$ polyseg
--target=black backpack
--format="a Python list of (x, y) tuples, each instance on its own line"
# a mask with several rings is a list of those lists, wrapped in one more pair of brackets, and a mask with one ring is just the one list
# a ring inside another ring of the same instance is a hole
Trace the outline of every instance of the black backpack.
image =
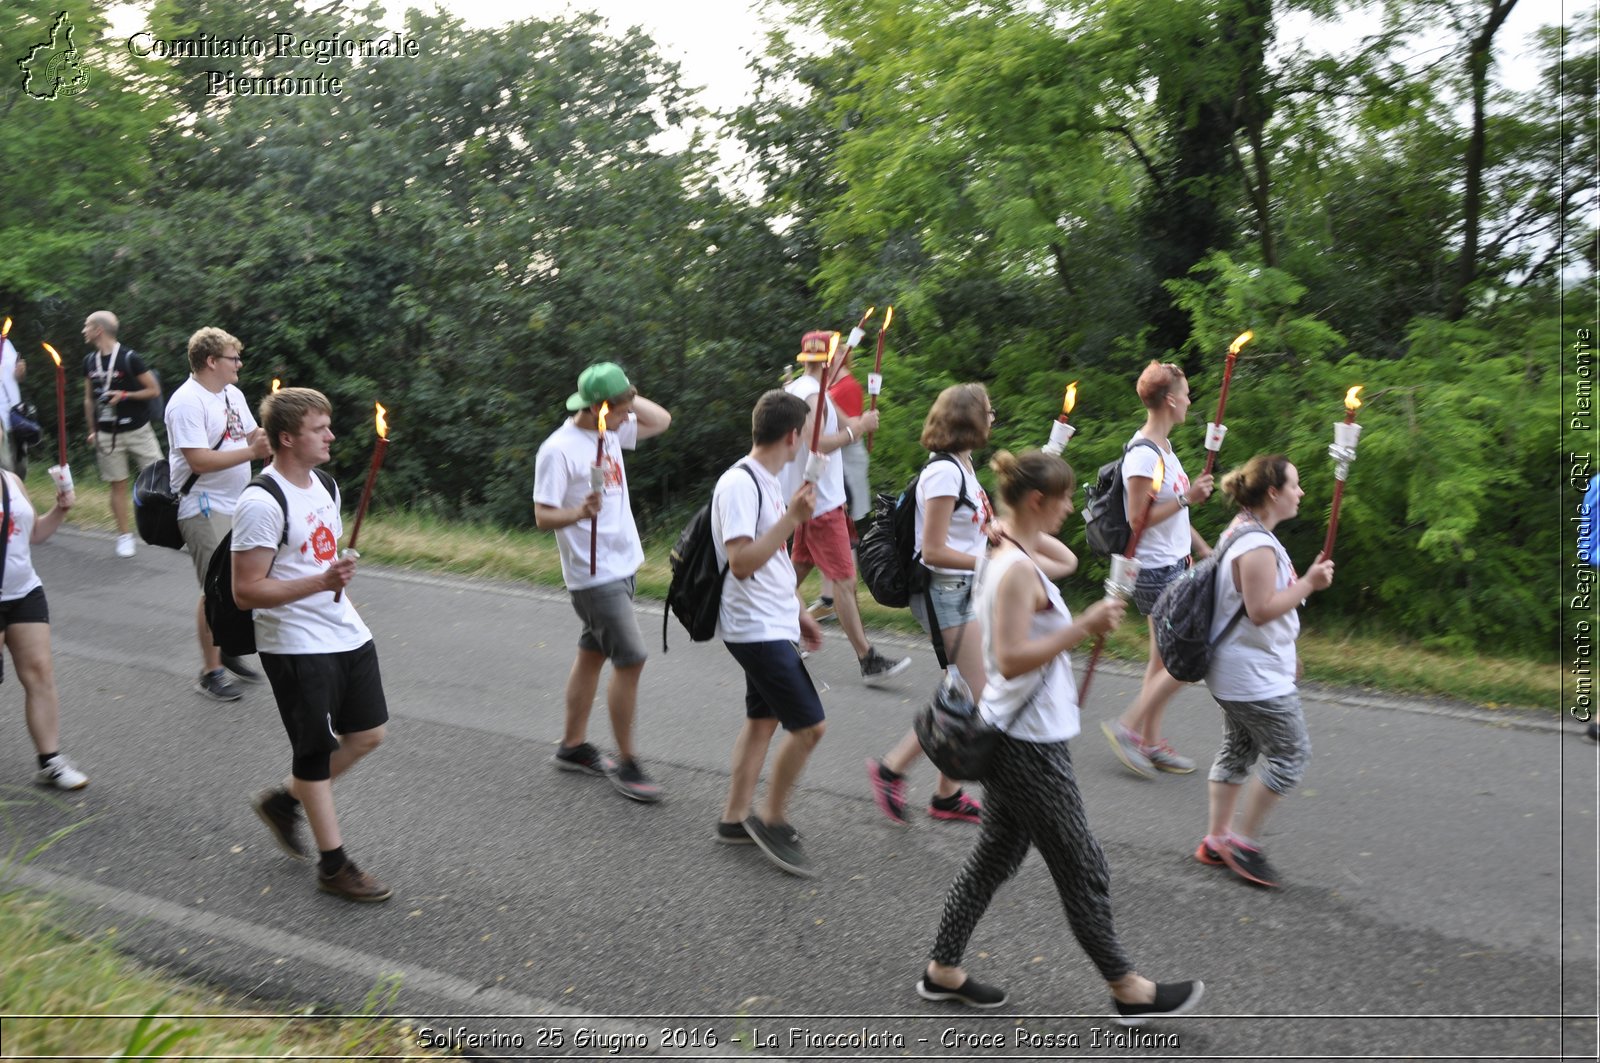
[[(214, 642), (226, 656), (239, 657), (256, 652), (253, 610), (243, 609), (238, 606), (233, 593), (231, 556), (232, 530), (221, 538), (209, 561), (204, 584), (204, 611)], [(269, 475), (262, 473), (251, 480), (249, 486), (261, 487), (276, 500), (283, 511), (285, 524), (280, 540), (280, 547), (287, 542), (288, 503), (280, 485)], [(338, 507), (341, 499), (338, 487), (332, 476), (318, 467), (313, 470)]]
[[(914, 474), (898, 496), (883, 493), (877, 494), (870, 526), (858, 544), (857, 560), (862, 579), (875, 601), (884, 606), (894, 608), (906, 608), (914, 595), (927, 588), (927, 571), (915, 546), (916, 490), (922, 474), (935, 461), (949, 461), (959, 466), (957, 459), (949, 453), (935, 452), (918, 472)], [(977, 508), (966, 493), (964, 475), (955, 507)]]
[[(148, 544), (180, 550), (185, 548), (177, 517), (181, 498), (189, 493), (201, 474), (192, 472), (180, 491), (174, 492), (171, 483), (171, 470), (168, 456), (162, 458), (139, 469), (133, 484), (132, 497), (135, 509), (135, 525), (141, 539)], [(227, 429), (210, 450), (218, 450), (227, 438)]]
[(1131, 537), (1131, 527), (1127, 519), (1122, 464), (1130, 450), (1136, 446), (1147, 446), (1161, 454), (1159, 448), (1150, 440), (1136, 439), (1125, 446), (1121, 457), (1100, 467), (1093, 484), (1085, 484), (1085, 500), (1082, 509), (1088, 545), (1093, 552), (1101, 556), (1123, 554)]
[[(711, 501), (698, 509), (686, 524), (670, 554), (671, 578), (663, 613), (663, 653), (668, 652), (667, 639), (668, 617), (675, 614), (694, 642), (705, 642), (714, 637), (719, 618), (723, 587), (729, 565), (717, 563), (712, 531)], [(757, 525), (761, 512), (762, 493), (759, 480), (747, 464), (740, 463), (738, 467), (743, 469), (757, 486)]]
[(1227, 551), (1239, 537), (1252, 528), (1240, 528), (1222, 541), (1211, 555), (1184, 571), (1164, 589), (1153, 608), (1149, 620), (1157, 650), (1165, 668), (1175, 678), (1186, 683), (1204, 679), (1210, 667), (1212, 649), (1246, 615), (1243, 603), (1215, 640), (1209, 636), (1214, 619), (1218, 573)]

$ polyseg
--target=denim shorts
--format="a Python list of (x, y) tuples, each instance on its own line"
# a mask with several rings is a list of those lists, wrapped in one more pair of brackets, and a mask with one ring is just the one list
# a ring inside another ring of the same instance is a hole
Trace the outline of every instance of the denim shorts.
[(1137, 578), (1133, 594), (1133, 602), (1141, 614), (1147, 616), (1151, 613), (1157, 601), (1166, 587), (1180, 576), (1188, 566), (1187, 559), (1167, 566), (1141, 570)]
[(928, 613), (928, 598), (930, 594), (938, 626), (941, 630), (960, 627), (977, 620), (973, 573), (930, 573), (928, 594), (918, 593), (911, 597), (910, 610), (925, 632), (932, 633), (932, 627)]

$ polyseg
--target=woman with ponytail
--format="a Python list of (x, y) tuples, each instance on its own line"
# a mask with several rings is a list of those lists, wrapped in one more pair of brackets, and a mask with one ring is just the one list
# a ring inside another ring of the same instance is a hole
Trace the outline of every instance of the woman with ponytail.
[(921, 997), (992, 1009), (1006, 1003), (1006, 992), (971, 979), (959, 965), (973, 931), (998, 888), (1018, 870), (1031, 847), (1038, 848), (1054, 880), (1072, 931), (1110, 988), (1116, 1017), (1123, 1025), (1138, 1025), (1153, 1017), (1183, 1013), (1197, 1005), (1204, 990), (1200, 982), (1157, 984), (1135, 973), (1113, 928), (1107, 861), (1088, 827), (1067, 744), (1080, 730), (1069, 649), (1118, 626), (1126, 606), (1119, 599), (1097, 601), (1075, 620), (1035, 557), (1040, 536), (1053, 536), (1072, 507), (1073, 471), (1059, 458), (1032, 450), (1017, 457), (1002, 451), (991, 460), (1007, 515), (1004, 536), (980, 577), (977, 595), (987, 679), (979, 705), (983, 718), (1003, 732), (985, 785), (985, 804), (978, 842), (948, 892), (931, 960), (915, 988)]
[[(1257, 455), (1223, 479), (1221, 489), (1241, 510), (1218, 543), (1228, 551), (1217, 574), (1217, 592), (1211, 637), (1216, 640), (1205, 684), (1224, 712), (1224, 740), (1209, 774), (1210, 806), (1208, 832), (1195, 851), (1195, 859), (1208, 865), (1225, 866), (1249, 882), (1269, 888), (1281, 884), (1278, 875), (1268, 863), (1258, 840), (1268, 815), (1281, 796), (1300, 782), (1310, 755), (1310, 744), (1297, 687), (1299, 675), (1296, 647), (1299, 625), (1297, 610), (1311, 593), (1330, 587), (1335, 567), (1331, 558), (1317, 562), (1300, 577), (1273, 531), (1280, 522), (1296, 515), (1303, 494), (1296, 468), (1283, 455)], [(1241, 788), (1246, 787), (1243, 811), (1234, 819)], [(1246, 785), (1250, 768), (1260, 759), (1255, 778)]]

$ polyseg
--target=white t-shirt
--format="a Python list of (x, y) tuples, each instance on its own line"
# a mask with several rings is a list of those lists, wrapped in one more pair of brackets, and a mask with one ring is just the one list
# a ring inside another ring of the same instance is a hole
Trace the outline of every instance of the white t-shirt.
[[(1205, 681), (1213, 697), (1231, 701), (1249, 701), (1283, 696), (1296, 690), (1296, 642), (1300, 628), (1298, 609), (1292, 609), (1281, 616), (1260, 626), (1245, 614), (1213, 648), (1210, 668)], [(1277, 573), (1274, 590), (1283, 590), (1297, 578), (1291, 560), (1276, 537), (1262, 528), (1242, 532), (1231, 545), (1217, 576), (1211, 638), (1215, 640), (1244, 602), (1234, 576), (1235, 562), (1254, 550), (1269, 549), (1275, 554)]]
[[(1141, 443), (1128, 449), (1122, 465), (1125, 498), (1130, 528), (1135, 525), (1149, 496), (1147, 492), (1136, 500), (1127, 489), (1128, 481), (1134, 477), (1154, 478), (1158, 464), (1164, 466), (1163, 484), (1156, 497), (1157, 506), (1188, 492), (1190, 482), (1174, 452), (1170, 450), (1160, 451)], [(1147, 526), (1135, 551), (1143, 569), (1161, 568), (1180, 562), (1191, 554), (1193, 546), (1188, 508), (1180, 508), (1176, 514), (1159, 523)], [(1140, 433), (1135, 433), (1130, 441), (1149, 441)]]
[[(270, 465), (264, 472), (282, 487), (288, 507), (287, 543), (281, 543), (285, 527), (283, 510), (265, 488), (247, 486), (234, 509), (231, 550), (236, 553), (267, 546), (277, 552), (267, 579), (287, 580), (320, 575), (335, 562), (342, 525), (338, 504), (313, 473), (310, 488), (297, 487)], [(373, 638), (346, 593), (336, 603), (333, 591), (322, 591), (278, 607), (257, 609), (253, 613), (257, 646), (260, 651), (282, 654), (318, 654), (343, 652), (360, 648)]]
[[(837, 451), (828, 455), (822, 476), (815, 489), (816, 499), (813, 517), (819, 517), (846, 504), (847, 498), (844, 485), (843, 453)], [(812, 436), (803, 433), (800, 448), (795, 458), (781, 470), (778, 478), (785, 499), (792, 497), (804, 481), (805, 468), (810, 455), (809, 445)], [(814, 377), (803, 375), (785, 386), (785, 391), (803, 400), (807, 400), (819, 394), (822, 385)], [(837, 406), (832, 402), (819, 399), (825, 410), (822, 434), (827, 435), (840, 431)]]
[[(631, 508), (622, 451), (635, 449), (638, 439), (637, 417), (631, 411), (625, 422), (607, 428), (604, 445), (602, 502), (595, 553), (596, 572), (590, 575), (591, 520), (583, 519), (555, 531), (565, 584), (572, 591), (628, 578), (637, 572), (645, 557)], [(533, 500), (536, 504), (565, 509), (579, 507), (589, 492), (599, 436), (598, 430), (580, 429), (570, 418), (541, 444), (536, 459)]]
[[(0, 341), (0, 405), (0, 413), (8, 413), (10, 409), (21, 402), (20, 387), (15, 377), (18, 355), (16, 348), (8, 340)], [(0, 422), (4, 424), (5, 429), (9, 431), (9, 417)]]
[[(982, 627), (985, 664), (988, 679), (979, 704), (982, 717), (1014, 738), (1039, 743), (1063, 742), (1075, 737), (1080, 730), (1077, 696), (1070, 655), (1064, 651), (1042, 668), (1007, 679), (1001, 675), (994, 650), (995, 610), (998, 589), (1006, 572), (1019, 563), (1028, 566), (1038, 576), (1048, 598), (1049, 608), (1033, 614), (1028, 636), (1031, 641), (1070, 627), (1073, 619), (1058, 589), (1022, 551), (1012, 549), (982, 563), (976, 581), (977, 608)], [(1031, 699), (1035, 699), (1009, 727), (1004, 725)]]
[(8, 472), (3, 474), (9, 485), (11, 516), (10, 524), (6, 531), (8, 536), (3, 575), (0, 579), (0, 601), (13, 601), (24, 597), (43, 584), (33, 567), (31, 560), (31, 532), (36, 519), (36, 513), (26, 492), (14, 475)]
[[(179, 493), (193, 471), (182, 453), (183, 448), (229, 451), (247, 447), (246, 436), (258, 426), (242, 393), (234, 385), (226, 385), (221, 393), (211, 392), (192, 376), (172, 394), (165, 407), (165, 423), (168, 439), (172, 490)], [(248, 484), (252, 475), (249, 461), (223, 469), (200, 475), (189, 493), (179, 500), (178, 516), (180, 520), (205, 513), (232, 514), (240, 493)], [(226, 430), (226, 437), (219, 448), (215, 446)]]
[[(959, 499), (963, 492), (973, 508), (969, 508), (958, 501), (951, 515), (945, 544), (948, 548), (980, 559), (985, 556), (988, 544), (986, 529), (994, 515), (986, 494), (969, 464), (941, 459), (926, 464), (918, 480), (914, 521), (916, 551), (920, 554), (925, 551), (924, 536), (925, 513), (929, 500), (944, 497)], [(973, 571), (930, 566), (932, 572), (965, 575)]]
[[(745, 579), (737, 579), (731, 570), (725, 575), (716, 636), (726, 642), (745, 643), (798, 640), (800, 636), (795, 572), (786, 547), (780, 547), (766, 563)], [(728, 564), (726, 542), (740, 538), (757, 539), (785, 516), (787, 506), (778, 479), (748, 456), (723, 473), (714, 490), (711, 514), (711, 532), (718, 566)]]

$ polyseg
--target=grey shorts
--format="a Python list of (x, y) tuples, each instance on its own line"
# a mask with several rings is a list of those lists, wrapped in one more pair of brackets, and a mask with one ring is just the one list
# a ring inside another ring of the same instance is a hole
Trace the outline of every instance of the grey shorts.
[(639, 627), (634, 605), (636, 577), (631, 577), (569, 592), (574, 609), (584, 626), (578, 641), (579, 649), (602, 654), (611, 661), (614, 667), (628, 667), (644, 662), (648, 655)]
[(206, 575), (212, 556), (222, 538), (232, 530), (232, 514), (210, 513), (179, 519), (179, 530), (194, 562), (198, 581), (203, 589)]
[(1225, 724), (1223, 742), (1208, 776), (1209, 781), (1239, 785), (1246, 781), (1250, 768), (1260, 762), (1257, 771), (1262, 783), (1271, 791), (1284, 795), (1302, 781), (1311, 753), (1311, 745), (1298, 692), (1254, 701), (1229, 701), (1216, 699), (1223, 711)]

